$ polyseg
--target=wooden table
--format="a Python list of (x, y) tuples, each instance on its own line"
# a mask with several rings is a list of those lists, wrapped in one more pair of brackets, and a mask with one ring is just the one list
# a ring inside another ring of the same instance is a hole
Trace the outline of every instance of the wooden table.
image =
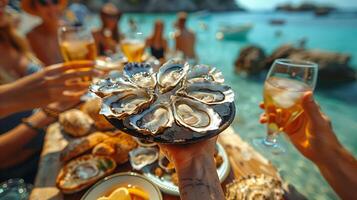
[[(34, 188), (30, 196), (30, 200), (60, 200), (67, 199), (65, 200), (79, 199), (83, 195), (85, 191), (70, 195), (63, 195), (55, 185), (55, 181), (58, 173), (62, 166), (59, 157), (62, 150), (67, 144), (69, 139), (61, 133), (58, 123), (53, 123), (48, 129), (45, 139), (44, 147), (42, 152), (38, 171), (35, 182)], [(279, 178), (277, 171), (271, 163), (254, 150), (250, 145), (242, 140), (234, 131), (230, 126), (229, 128), (219, 135), (219, 141), (227, 152), (231, 167), (231, 171), (228, 177), (222, 184), (223, 188), (234, 179), (251, 174), (264, 174)], [(305, 199), (294, 192), (290, 191), (288, 193), (287, 199)], [(130, 164), (126, 164), (118, 167), (118, 172), (130, 170)], [(165, 200), (179, 200), (179, 197), (163, 194)]]

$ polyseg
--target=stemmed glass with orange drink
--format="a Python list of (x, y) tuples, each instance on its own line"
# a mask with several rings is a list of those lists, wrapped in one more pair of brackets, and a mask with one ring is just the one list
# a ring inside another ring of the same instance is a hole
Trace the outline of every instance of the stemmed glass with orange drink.
[[(303, 109), (301, 105), (304, 94), (308, 91), (313, 91), (316, 85), (318, 70), (318, 66), (316, 63), (305, 61), (299, 61), (287, 59), (277, 59), (271, 67), (266, 78), (263, 91), (265, 112), (269, 119), (267, 125), (267, 136), (263, 138), (256, 138), (252, 141), (254, 145), (264, 150), (268, 150), (274, 154), (280, 154), (286, 151), (277, 140), (277, 135), (285, 130), (283, 128), (300, 116), (303, 111)], [(279, 120), (279, 124), (275, 122)]]

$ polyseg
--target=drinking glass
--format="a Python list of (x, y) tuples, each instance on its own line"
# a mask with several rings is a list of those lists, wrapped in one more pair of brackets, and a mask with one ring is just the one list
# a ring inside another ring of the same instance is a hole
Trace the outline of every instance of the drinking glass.
[(264, 99), (265, 112), (268, 118), (271, 117), (279, 118), (279, 125), (272, 120), (268, 120), (267, 127), (267, 136), (263, 138), (255, 138), (252, 143), (257, 147), (265, 151), (268, 150), (274, 154), (280, 154), (286, 151), (277, 140), (277, 136), (279, 133), (284, 131), (283, 128), (300, 116), (303, 111), (302, 105), (302, 98), (307, 91), (313, 91), (315, 87), (318, 73), (318, 65), (312, 62), (287, 59), (277, 59), (271, 67), (265, 80), (263, 93)]
[(130, 62), (140, 62), (142, 61), (142, 57), (144, 53), (145, 49), (145, 42), (144, 37), (142, 32), (129, 32), (125, 37), (120, 43), (121, 49), (124, 55), (127, 57), (129, 63)]
[(95, 60), (97, 56), (97, 50), (95, 44), (94, 39), (90, 31), (85, 28), (86, 27), (80, 26), (64, 26), (59, 29), (58, 34), (58, 38), (61, 51), (64, 61), (83, 60)]

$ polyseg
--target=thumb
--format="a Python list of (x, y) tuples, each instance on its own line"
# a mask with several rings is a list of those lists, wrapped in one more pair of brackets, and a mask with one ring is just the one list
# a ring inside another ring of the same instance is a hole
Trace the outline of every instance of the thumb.
[(304, 95), (302, 103), (302, 106), (306, 115), (312, 123), (318, 123), (322, 121), (320, 120), (323, 120), (320, 110), (319, 106), (314, 99), (313, 96), (312, 92), (308, 92), (304, 94)]

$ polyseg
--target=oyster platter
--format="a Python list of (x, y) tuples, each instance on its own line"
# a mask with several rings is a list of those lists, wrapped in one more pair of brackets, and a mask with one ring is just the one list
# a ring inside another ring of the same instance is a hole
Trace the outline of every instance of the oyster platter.
[(110, 76), (99, 80), (91, 85), (90, 90), (102, 99), (100, 114), (104, 115), (111, 124), (117, 128), (131, 135), (151, 142), (168, 143), (190, 143), (210, 138), (218, 134), (228, 127), (233, 120), (235, 115), (234, 94), (233, 90), (228, 86), (224, 84), (224, 79), (222, 74), (217, 68), (205, 65), (199, 65), (191, 66), (186, 62), (178, 60), (169, 60), (161, 66), (155, 66), (150, 63), (129, 63), (125, 65), (122, 73)]

